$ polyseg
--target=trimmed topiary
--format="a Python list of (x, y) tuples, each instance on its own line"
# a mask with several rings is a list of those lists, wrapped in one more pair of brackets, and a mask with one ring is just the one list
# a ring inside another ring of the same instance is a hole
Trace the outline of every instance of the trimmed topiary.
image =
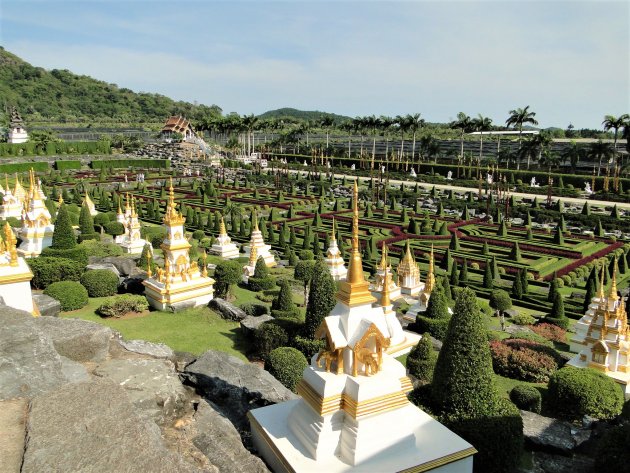
[(80, 283), (87, 289), (89, 297), (104, 297), (111, 296), (117, 293), (119, 278), (111, 271), (104, 269), (88, 270), (81, 276)]
[(317, 339), (315, 340), (304, 337), (300, 335), (296, 335), (292, 342), (293, 347), (297, 349), (309, 360), (316, 354), (321, 350), (325, 348), (325, 340), (321, 339)]
[(490, 349), (492, 356), (493, 368), (495, 373), (514, 379), (531, 382), (547, 382), (549, 378), (564, 362), (563, 358), (552, 348), (546, 345), (523, 339), (509, 339), (507, 340), (490, 342)]
[(62, 311), (72, 311), (83, 307), (88, 304), (89, 299), (87, 290), (79, 282), (73, 281), (60, 281), (51, 284), (44, 290), (44, 294), (54, 298), (60, 302)]
[(280, 324), (274, 322), (264, 322), (255, 333), (255, 345), (258, 356), (263, 360), (267, 359), (271, 351), (277, 348), (288, 344), (289, 337), (287, 332)]
[(297, 349), (290, 347), (280, 347), (271, 351), (268, 358), (265, 363), (265, 368), (287, 388), (294, 392), (298, 383), (302, 378), (303, 371), (308, 365), (306, 357)]
[(84, 269), (84, 265), (78, 262), (64, 258), (48, 257), (40, 257), (36, 258), (29, 258), (26, 260), (33, 274), (33, 278), (31, 283), (35, 289), (44, 289), (51, 284), (60, 281), (79, 281)]
[(88, 252), (86, 247), (82, 246), (78, 246), (70, 249), (57, 249), (50, 247), (44, 248), (41, 253), (39, 257), (46, 257), (63, 258), (78, 262), (85, 267), (88, 263)]
[(335, 305), (335, 301), (336, 285), (325, 262), (321, 260), (315, 264), (310, 282), (309, 294), (306, 311), (305, 322), (302, 335), (308, 338), (314, 339), (315, 332), (323, 320), (328, 315)]
[(624, 403), (624, 395), (620, 386), (611, 378), (595, 370), (588, 368), (583, 369), (570, 367), (565, 367), (552, 375), (548, 385), (547, 401), (549, 409), (559, 416), (571, 419), (580, 420), (585, 415), (601, 419), (610, 419), (620, 414)]
[(106, 299), (97, 309), (96, 312), (103, 317), (120, 317), (130, 312), (141, 312), (148, 310), (149, 306), (145, 296), (141, 295), (123, 294)]
[(70, 218), (66, 204), (62, 204), (58, 211), (55, 223), (55, 227), (53, 232), (51, 248), (55, 249), (73, 249), (77, 246), (76, 237), (70, 219)]
[(239, 308), (245, 312), (249, 316), (253, 316), (255, 317), (263, 315), (269, 315), (269, 308), (267, 305), (256, 303), (246, 303), (240, 305)]
[(510, 400), (520, 409), (530, 411), (536, 413), (541, 413), (541, 408), (542, 397), (539, 390), (532, 386), (524, 384), (519, 384), (510, 391)]
[(434, 350), (428, 333), (424, 333), (421, 339), (416, 346), (413, 347), (408, 356), (406, 363), (409, 374), (410, 374), (422, 382), (429, 383), (432, 381), (434, 368), (437, 358), (437, 354)]

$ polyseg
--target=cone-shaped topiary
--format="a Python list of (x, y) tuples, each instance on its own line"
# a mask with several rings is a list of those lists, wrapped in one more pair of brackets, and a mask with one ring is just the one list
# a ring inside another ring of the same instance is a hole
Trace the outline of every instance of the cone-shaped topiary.
[(62, 204), (58, 212), (52, 239), (52, 243), (51, 247), (54, 249), (70, 249), (75, 248), (77, 244), (75, 235), (70, 220), (66, 205)]
[(450, 276), (450, 285), (455, 286), (455, 287), (459, 285), (459, 273), (457, 261), (454, 261), (452, 265)]
[(497, 236), (504, 237), (508, 236), (507, 235), (507, 226), (505, 220), (502, 220), (497, 231)]
[(450, 248), (447, 248), (441, 260), (440, 264), (440, 268), (449, 273), (451, 269), (453, 260), (452, 259), (450, 252)]
[(529, 285), (527, 269), (523, 267), (520, 273), (521, 281), (523, 292), (523, 294), (527, 294), (529, 291)]
[(520, 270), (519, 273), (515, 278), (512, 286), (512, 290), (511, 292), (513, 297), (520, 300), (523, 296), (522, 280), (520, 276)]
[(604, 230), (600, 219), (598, 219), (597, 222), (594, 232), (595, 236), (600, 237), (604, 237)]
[(620, 217), (617, 205), (615, 204), (611, 212), (610, 217), (616, 220), (618, 220)]
[(563, 233), (559, 225), (558, 225), (554, 234), (553, 241), (554, 244), (559, 245), (564, 245), (564, 238)]
[(462, 263), (462, 267), (459, 274), (459, 280), (461, 284), (466, 284), (468, 281), (468, 263), (466, 258), (465, 257)]
[(518, 241), (517, 243), (516, 241), (514, 245), (512, 248), (509, 256), (511, 260), (518, 262), (522, 259)]
[(494, 281), (492, 275), (491, 266), (491, 262), (487, 261), (485, 266), (483, 280), (483, 288), (488, 289), (492, 289), (493, 287)]
[(590, 206), (588, 201), (585, 201), (581, 213), (583, 215), (588, 216), (591, 214), (590, 210)]
[(310, 282), (310, 288), (306, 312), (303, 336), (310, 339), (314, 338), (315, 332), (323, 320), (328, 315), (335, 305), (335, 301), (336, 285), (324, 261), (318, 261), (313, 268), (313, 273)]
[(407, 358), (407, 368), (410, 374), (422, 382), (427, 383), (431, 383), (433, 376), (433, 372), (437, 358), (437, 354), (434, 350), (430, 338), (430, 334), (424, 333), (417, 345), (412, 348)]
[(458, 237), (456, 232), (454, 232), (451, 237), (450, 243), (449, 245), (449, 249), (454, 251), (458, 251), (460, 250), (460, 246)]

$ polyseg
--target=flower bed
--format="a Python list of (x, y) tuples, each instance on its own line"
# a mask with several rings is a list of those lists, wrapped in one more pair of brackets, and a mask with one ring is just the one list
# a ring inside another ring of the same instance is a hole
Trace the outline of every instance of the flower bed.
[(531, 382), (547, 382), (552, 374), (564, 364), (562, 357), (553, 348), (531, 341), (519, 339), (509, 339), (502, 341), (490, 341), (490, 347), (495, 373), (514, 379)]

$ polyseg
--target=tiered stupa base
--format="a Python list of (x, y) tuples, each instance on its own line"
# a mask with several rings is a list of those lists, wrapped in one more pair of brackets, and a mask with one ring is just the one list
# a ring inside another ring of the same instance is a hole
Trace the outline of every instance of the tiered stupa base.
[(23, 240), (18, 249), (17, 247), (17, 255), (26, 258), (33, 258), (39, 256), (44, 248), (50, 247), (52, 244), (52, 231), (45, 233), (41, 236), (26, 237), (22, 236)]
[(208, 277), (202, 277), (198, 272), (186, 281), (182, 281), (178, 275), (167, 289), (164, 283), (152, 278), (146, 279), (143, 283), (145, 287), (145, 295), (151, 307), (161, 311), (172, 310), (173, 304), (187, 302), (192, 306), (197, 306), (206, 305), (212, 300), (214, 291), (213, 286), (214, 280)]
[[(274, 257), (275, 256), (270, 253), (271, 245), (263, 245), (256, 248), (257, 250), (257, 256), (258, 258), (262, 257), (264, 260), (267, 267), (273, 267), (277, 264)], [(248, 259), (251, 252), (251, 246), (245, 246), (245, 252), (244, 257), (245, 255)]]
[(347, 274), (348, 270), (345, 266), (343, 259), (339, 258), (326, 258), (325, 261), (330, 273), (332, 277), (335, 281), (345, 281)]
[(237, 246), (233, 242), (226, 245), (222, 245), (216, 242), (209, 250), (210, 253), (221, 257), (227, 259), (235, 259), (240, 257), (239, 250)]
[(304, 378), (297, 388), (303, 398), (250, 411), (249, 416), (254, 444), (263, 457), (275, 472), (360, 472), (428, 471), (444, 473), (470, 473), (472, 469), (472, 455), (476, 452), (472, 446), (408, 401), (405, 394), (411, 387), (403, 366), (394, 360), (385, 358), (382, 370), (372, 377), (329, 374), (322, 369), (310, 367), (305, 370)]
[(5, 305), (29, 312), (35, 315), (40, 315), (33, 302), (30, 283), (33, 275), (29, 267), (23, 258), (17, 258), (18, 266), (12, 266), (6, 265), (0, 266), (0, 296), (3, 300)]
[(143, 239), (138, 239), (133, 241), (126, 240), (122, 241), (119, 245), (122, 249), (125, 254), (141, 254), (144, 248), (147, 243), (147, 241)]
[(400, 286), (401, 294), (404, 296), (417, 296), (424, 288), (424, 284), (419, 284), (416, 286), (410, 287)]

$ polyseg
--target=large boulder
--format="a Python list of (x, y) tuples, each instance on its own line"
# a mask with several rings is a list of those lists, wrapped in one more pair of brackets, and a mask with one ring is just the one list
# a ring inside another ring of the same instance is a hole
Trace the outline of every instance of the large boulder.
[(68, 382), (63, 370), (62, 361), (54, 346), (52, 341), (36, 324), (37, 319), (28, 313), (11, 307), (1, 306), (0, 311), (0, 399), (8, 399), (16, 397), (28, 397), (42, 393)]
[(593, 473), (594, 459), (583, 455), (572, 455), (570, 456), (556, 455), (544, 452), (532, 452), (532, 466), (531, 473)]
[(254, 473), (268, 473), (268, 469), (260, 458), (251, 454), (243, 445), (239, 434), (230, 421), (221, 414), (206, 401), (201, 401), (198, 406), (193, 418), (195, 420), (187, 427), (187, 432), (193, 443), (221, 473), (243, 472)]
[(197, 392), (215, 404), (220, 410), (235, 426), (241, 433), (250, 431), (246, 415), (249, 410), (297, 398), (297, 396), (285, 387), (277, 380), (260, 366), (243, 361), (226, 353), (215, 351), (207, 351), (194, 362), (187, 366), (181, 375), (185, 382), (195, 387)]
[(136, 267), (136, 261), (132, 258), (128, 257), (116, 256), (110, 256), (102, 259), (101, 263), (109, 263), (113, 265), (118, 271), (120, 276), (126, 277), (132, 275), (134, 275), (142, 271), (141, 269)]
[(201, 471), (183, 460), (181, 456), (171, 452), (165, 447), (156, 424), (142, 419), (136, 411), (123, 387), (108, 381), (99, 380), (89, 383), (70, 384), (36, 397), (32, 400), (27, 425), (27, 441), (21, 473), (58, 472), (120, 472), (191, 473)]
[(59, 301), (47, 295), (43, 294), (32, 294), (33, 301), (39, 310), (41, 316), (58, 317), (61, 311), (61, 305)]
[(44, 317), (36, 319), (36, 324), (47, 336), (51, 338), (55, 348), (59, 354), (77, 362), (99, 362), (105, 360), (109, 350), (110, 341), (114, 335), (113, 331), (109, 328), (99, 324), (82, 320)]
[(247, 314), (241, 309), (237, 307), (225, 300), (220, 298), (215, 298), (209, 302), (209, 307), (215, 310), (225, 319), (235, 321), (240, 321), (246, 318)]
[(535, 413), (527, 411), (521, 411), (521, 415), (523, 420), (523, 433), (525, 438), (525, 442), (533, 449), (554, 453), (561, 453), (567, 455), (578, 446), (573, 436), (573, 426), (567, 422), (553, 418), (545, 417)]
[(273, 320), (273, 317), (267, 314), (264, 314), (259, 316), (248, 316), (244, 319), (240, 321), (240, 325), (242, 334), (247, 337), (252, 337), (262, 324), (268, 321)]
[(125, 350), (142, 355), (146, 355), (154, 358), (169, 359), (174, 358), (174, 353), (172, 349), (166, 345), (161, 343), (155, 343), (142, 340), (118, 340), (117, 343), (122, 346)]

